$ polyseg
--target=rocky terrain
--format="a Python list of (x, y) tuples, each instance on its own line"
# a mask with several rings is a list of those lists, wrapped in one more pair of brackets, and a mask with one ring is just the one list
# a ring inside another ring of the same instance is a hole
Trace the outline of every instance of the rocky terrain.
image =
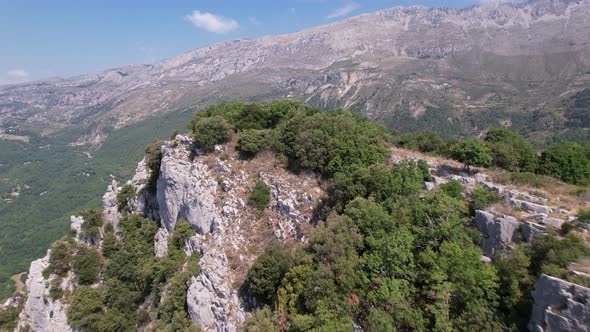
[[(431, 117), (456, 118), (467, 113), (472, 124), (460, 123), (460, 130), (474, 132), (495, 124), (513, 125), (518, 131), (529, 125), (521, 116), (538, 111), (559, 109), (563, 102), (588, 86), (590, 79), (590, 2), (586, 0), (535, 0), (523, 3), (492, 2), (465, 9), (399, 7), (363, 15), (332, 24), (286, 35), (228, 41), (199, 49), (150, 65), (133, 65), (67, 79), (59, 78), (17, 85), (0, 87), (0, 130), (7, 133), (32, 132), (48, 134), (67, 128), (79, 128), (78, 143), (98, 143), (104, 140), (111, 127), (120, 128), (148, 117), (226, 99), (297, 98), (318, 106), (341, 106), (361, 111), (369, 117), (386, 121), (396, 112), (410, 115), (409, 119), (426, 114)], [(547, 118), (543, 125), (559, 127), (559, 118)], [(542, 115), (527, 119), (540, 126)]]
[[(259, 157), (254, 160), (240, 160), (233, 149), (233, 145), (217, 146), (215, 152), (209, 155), (194, 157), (192, 142), (188, 137), (178, 135), (175, 140), (163, 143), (160, 172), (155, 193), (144, 190), (150, 173), (144, 161), (139, 163), (134, 178), (126, 183), (132, 186), (138, 194), (128, 201), (131, 211), (159, 221), (161, 226), (154, 239), (155, 256), (165, 256), (168, 249), (168, 239), (181, 219), (186, 220), (197, 234), (186, 241), (184, 248), (187, 255), (199, 253), (201, 273), (191, 278), (185, 298), (191, 320), (205, 331), (238, 331), (248, 315), (249, 299), (239, 294), (239, 285), (244, 281), (245, 272), (271, 237), (288, 243), (305, 241), (314, 212), (324, 193), (316, 177), (312, 175), (296, 175), (289, 173), (273, 158)], [(483, 262), (489, 262), (496, 251), (509, 249), (521, 242), (528, 242), (548, 229), (558, 229), (566, 220), (575, 224), (576, 218), (572, 212), (564, 208), (561, 199), (540, 191), (532, 194), (509, 184), (505, 185), (492, 182), (494, 176), (480, 172), (464, 173), (457, 163), (395, 148), (391, 163), (420, 158), (428, 161), (433, 182), (424, 182), (425, 189), (436, 191), (438, 186), (452, 180), (460, 182), (467, 193), (480, 185), (498, 192), (502, 198), (501, 202), (487, 209), (476, 211), (474, 226), (482, 233)], [(586, 331), (590, 308), (590, 289), (556, 278), (542, 275), (536, 285), (533, 295), (534, 305), (529, 327), (531, 331)], [(55, 276), (44, 277), (42, 271), (48, 266), (49, 252), (47, 256), (32, 263), (26, 281), (26, 297), (18, 325), (20, 329), (29, 327), (36, 331), (70, 331), (66, 316), (68, 305), (66, 298), (54, 300), (49, 297), (49, 286)], [(248, 192), (256, 179), (262, 179), (271, 189), (271, 200), (268, 209), (262, 214), (253, 211), (245, 202)], [(116, 227), (123, 216), (119, 211), (117, 195), (123, 188), (114, 180), (103, 197), (104, 219)], [(102, 246), (102, 237), (85, 243), (79, 237), (84, 218), (72, 216), (71, 227), (77, 243)], [(59, 286), (66, 292), (71, 292), (76, 286), (76, 276), (71, 271)], [(4, 305), (16, 305), (22, 300), (17, 296)], [(584, 274), (579, 266), (571, 269), (571, 273)]]
[[(143, 190), (150, 173), (143, 161), (139, 163), (134, 178), (128, 182), (139, 195), (130, 202), (134, 212), (161, 222), (161, 226), (154, 240), (154, 250), (157, 256), (166, 256), (168, 239), (180, 219), (186, 220), (197, 233), (185, 243), (185, 252), (189, 256), (196, 252), (202, 257), (199, 262), (201, 273), (192, 277), (186, 296), (186, 301), (191, 319), (205, 331), (237, 331), (246, 319), (245, 308), (250, 305), (247, 298), (240, 298), (237, 293), (247, 270), (259, 253), (272, 238), (287, 242), (305, 241), (305, 230), (313, 216), (313, 210), (323, 193), (314, 175), (297, 176), (289, 173), (271, 159), (252, 161), (238, 160), (235, 152), (227, 152), (220, 145), (215, 154), (191, 159), (194, 153), (190, 139), (179, 134), (174, 141), (166, 142), (162, 147), (162, 164), (156, 192), (151, 194)], [(59, 299), (55, 301), (49, 297), (50, 285), (55, 276), (44, 277), (42, 272), (48, 265), (50, 250), (47, 255), (31, 264), (27, 280), (27, 296), (18, 323), (19, 328), (31, 327), (35, 331), (71, 331), (66, 316), (68, 304)], [(258, 177), (266, 182), (272, 192), (268, 210), (262, 216), (247, 206), (246, 202), (250, 189), (246, 184), (253, 183)], [(117, 193), (122, 189), (114, 180), (103, 197), (103, 212), (105, 221), (117, 226), (122, 216), (118, 209)], [(78, 243), (83, 243), (79, 236), (84, 218), (72, 216), (71, 227)], [(71, 271), (61, 284), (62, 290), (71, 292), (75, 286), (75, 276)], [(102, 237), (87, 245), (102, 246)]]

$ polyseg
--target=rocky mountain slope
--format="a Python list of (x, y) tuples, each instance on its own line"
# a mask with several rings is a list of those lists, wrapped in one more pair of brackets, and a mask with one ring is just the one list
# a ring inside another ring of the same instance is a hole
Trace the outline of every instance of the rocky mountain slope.
[[(292, 175), (271, 159), (251, 161), (240, 160), (234, 151), (224, 151), (227, 147), (218, 146), (216, 154), (193, 158), (194, 153), (191, 139), (179, 134), (174, 141), (165, 142), (162, 148), (162, 158), (160, 172), (155, 193), (144, 189), (151, 173), (143, 160), (139, 164), (134, 177), (126, 184), (132, 186), (137, 195), (127, 199), (131, 212), (157, 220), (161, 226), (153, 240), (155, 256), (164, 257), (168, 252), (168, 242), (179, 221), (184, 219), (197, 233), (185, 242), (184, 249), (187, 255), (199, 255), (200, 274), (192, 276), (185, 296), (189, 315), (193, 322), (206, 331), (237, 331), (244, 322), (249, 301), (239, 296), (239, 286), (244, 280), (247, 269), (267, 243), (274, 238), (289, 243), (303, 242), (315, 208), (323, 192), (315, 175)], [(53, 280), (59, 280), (57, 275), (44, 275), (43, 271), (49, 266), (51, 248), (45, 257), (31, 263), (26, 284), (28, 294), (20, 315), (17, 330), (30, 328), (34, 331), (71, 331), (66, 314), (69, 305), (68, 300), (77, 285), (76, 276), (71, 270), (67, 277), (60, 280), (59, 286), (65, 294), (62, 298), (53, 298), (50, 294)], [(103, 197), (103, 215), (105, 224), (113, 225), (117, 229), (123, 216), (117, 197), (122, 188), (114, 180)], [(262, 180), (269, 185), (271, 197), (268, 209), (262, 215), (246, 205), (247, 197), (257, 178)], [(104, 227), (93, 244), (80, 239), (84, 218), (72, 216), (71, 227), (78, 245), (102, 247), (105, 233)], [(18, 305), (11, 298), (6, 305)]]
[(329, 25), (280, 36), (233, 40), (195, 50), (152, 65), (133, 65), (67, 79), (54, 79), (0, 88), (0, 130), (10, 133), (33, 132), (48, 134), (66, 128), (84, 128), (78, 142), (95, 143), (102, 141), (109, 127), (120, 128), (147, 117), (225, 99), (262, 99), (272, 97), (290, 97), (305, 100), (317, 106), (342, 106), (360, 111), (372, 118), (390, 122), (394, 128), (414, 129), (410, 123), (396, 124), (401, 116), (455, 119), (462, 114), (469, 115), (457, 124), (450, 120), (448, 125), (458, 132), (475, 132), (493, 124), (513, 125), (516, 129), (543, 130), (530, 124), (533, 111), (541, 112), (536, 118), (545, 116), (590, 84), (590, 1), (586, 0), (536, 0), (525, 3), (488, 3), (462, 10), (441, 8), (399, 7), (363, 15)]
[[(168, 254), (169, 242), (179, 222), (185, 219), (196, 233), (183, 244), (186, 255), (199, 255), (199, 274), (191, 277), (184, 297), (190, 319), (204, 331), (237, 331), (242, 329), (246, 318), (250, 316), (251, 298), (239, 292), (245, 273), (272, 237), (286, 243), (306, 242), (315, 208), (325, 194), (318, 178), (309, 174), (295, 175), (284, 170), (282, 165), (272, 158), (259, 157), (253, 160), (239, 159), (232, 145), (217, 146), (213, 154), (194, 157), (192, 140), (179, 134), (174, 141), (163, 142), (161, 165), (155, 193), (145, 189), (151, 173), (144, 159), (138, 164), (135, 176), (127, 183), (137, 195), (126, 198), (130, 213), (136, 213), (159, 221), (160, 226), (153, 240), (155, 256), (163, 257)], [(483, 261), (488, 265), (495, 252), (512, 248), (519, 243), (530, 242), (536, 237), (550, 229), (558, 229), (565, 220), (575, 223), (575, 217), (567, 210), (554, 207), (564, 203), (559, 198), (547, 199), (522, 191), (517, 191), (515, 186), (493, 183), (494, 176), (481, 173), (470, 175), (458, 171), (455, 162), (436, 159), (406, 150), (393, 149), (391, 164), (423, 157), (429, 162), (432, 181), (423, 183), (426, 189), (435, 190), (449, 181), (459, 181), (469, 192), (482, 185), (501, 194), (508, 206), (517, 205), (516, 201), (530, 204), (518, 210), (506, 210), (497, 205), (485, 211), (476, 211), (475, 225), (482, 233)], [(72, 331), (67, 315), (72, 293), (79, 285), (78, 276), (70, 270), (64, 279), (42, 273), (50, 264), (51, 248), (46, 257), (32, 262), (27, 279), (26, 298), (19, 317), (17, 330), (50, 331)], [(542, 275), (535, 286), (531, 319), (529, 325), (530, 330), (559, 331), (589, 328), (587, 321), (590, 309), (587, 299), (590, 289), (558, 278)], [(125, 189), (114, 181), (103, 196), (104, 222), (117, 228), (124, 217), (118, 195)], [(268, 209), (262, 215), (248, 207), (245, 202), (255, 179), (260, 179), (270, 186), (271, 198)], [(71, 217), (71, 227), (77, 245), (104, 248), (106, 229), (101, 227), (100, 236), (91, 242), (82, 239), (84, 217)], [(56, 299), (51, 293), (56, 279), (64, 295)], [(18, 306), (23, 299), (17, 296), (3, 306)], [(563, 220), (540, 214), (541, 210), (552, 210), (552, 215), (562, 215)], [(98, 280), (93, 287), (99, 287), (105, 280)], [(148, 325), (147, 330), (158, 327)]]

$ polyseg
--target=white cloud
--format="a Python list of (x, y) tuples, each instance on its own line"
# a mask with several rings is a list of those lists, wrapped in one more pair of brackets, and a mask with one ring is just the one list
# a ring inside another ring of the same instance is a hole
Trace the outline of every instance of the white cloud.
[(29, 75), (25, 70), (21, 69), (11, 69), (6, 72), (7, 76), (18, 79), (23, 79), (28, 77)]
[(197, 27), (204, 29), (211, 32), (218, 33), (227, 33), (237, 29), (239, 25), (237, 21), (232, 19), (217, 15), (206, 12), (202, 12), (195, 10), (191, 15), (187, 15), (186, 18), (190, 22)]
[(327, 14), (326, 19), (332, 19), (342, 17), (347, 15), (351, 13), (360, 8), (360, 6), (356, 3), (352, 2), (347, 4), (342, 7), (336, 9), (328, 15)]
[(23, 83), (29, 80), (29, 73), (26, 71), (22, 69), (14, 68), (16, 69), (10, 69), (3, 73), (0, 73), (0, 85), (14, 84)]

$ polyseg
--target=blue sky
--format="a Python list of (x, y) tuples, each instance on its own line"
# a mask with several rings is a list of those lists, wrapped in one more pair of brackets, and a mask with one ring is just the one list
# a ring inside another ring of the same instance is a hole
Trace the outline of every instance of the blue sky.
[(479, 2), (471, 0), (349, 0), (164, 0), (0, 0), (0, 84), (14, 83), (56, 76), (67, 77), (134, 63), (149, 63), (180, 54), (189, 50), (228, 39), (286, 33), (328, 23), (359, 14), (396, 6), (421, 5), (432, 7), (467, 7)]

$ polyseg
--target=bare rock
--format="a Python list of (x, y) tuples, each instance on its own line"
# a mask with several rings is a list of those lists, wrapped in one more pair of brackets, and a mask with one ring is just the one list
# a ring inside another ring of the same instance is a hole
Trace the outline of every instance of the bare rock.
[(67, 307), (59, 300), (52, 300), (49, 296), (49, 284), (51, 280), (45, 279), (42, 274), (43, 270), (49, 265), (49, 258), (50, 250), (44, 258), (36, 260), (31, 263), (26, 282), (28, 295), (23, 310), (20, 314), (17, 330), (24, 329), (29, 327), (34, 331), (41, 332), (72, 331), (72, 328), (68, 325), (66, 314)]
[(106, 221), (112, 223), (116, 230), (119, 222), (122, 217), (118, 209), (118, 205), (117, 194), (119, 190), (116, 182), (113, 178), (111, 185), (108, 186), (106, 192), (103, 196), (103, 216)]
[(237, 295), (237, 291), (232, 288), (230, 282), (227, 277), (228, 271), (228, 265), (227, 258), (224, 254), (214, 249), (205, 252), (204, 256), (201, 258), (200, 265), (203, 271), (197, 276), (193, 276), (187, 293), (187, 306), (189, 314), (192, 320), (205, 331), (215, 331), (230, 332), (237, 331), (239, 327), (245, 320), (245, 314)]
[(554, 209), (548, 206), (538, 204), (525, 201), (513, 198), (510, 198), (509, 201), (510, 205), (523, 209), (525, 211), (535, 213), (539, 213), (550, 214), (554, 213)]
[(476, 210), (475, 222), (476, 226), (483, 235), (482, 248), (486, 256), (493, 256), (496, 251), (506, 248), (511, 244), (515, 242), (519, 242), (521, 237), (519, 230), (520, 224), (516, 219), (509, 217), (497, 218), (492, 214), (486, 211)]
[(154, 248), (155, 256), (158, 257), (164, 257), (167, 255), (168, 251), (168, 238), (169, 234), (167, 230), (164, 228), (160, 228), (156, 234), (154, 240)]
[(571, 283), (561, 279), (542, 274), (536, 284), (535, 289), (532, 293), (533, 301), (531, 316), (528, 326), (529, 330), (535, 332), (582, 331), (586, 332), (590, 331), (590, 288)]
[[(189, 150), (187, 146), (179, 148), (167, 142), (162, 148), (162, 158), (160, 176), (157, 182), (157, 198), (161, 222), (168, 232), (172, 232), (176, 225), (177, 221), (183, 218), (200, 234), (206, 234), (212, 232), (215, 219), (220, 217), (216, 214), (215, 200), (217, 187), (217, 183), (210, 174), (207, 166), (198, 161), (191, 163), (189, 159)], [(183, 136), (178, 134), (177, 138)]]

